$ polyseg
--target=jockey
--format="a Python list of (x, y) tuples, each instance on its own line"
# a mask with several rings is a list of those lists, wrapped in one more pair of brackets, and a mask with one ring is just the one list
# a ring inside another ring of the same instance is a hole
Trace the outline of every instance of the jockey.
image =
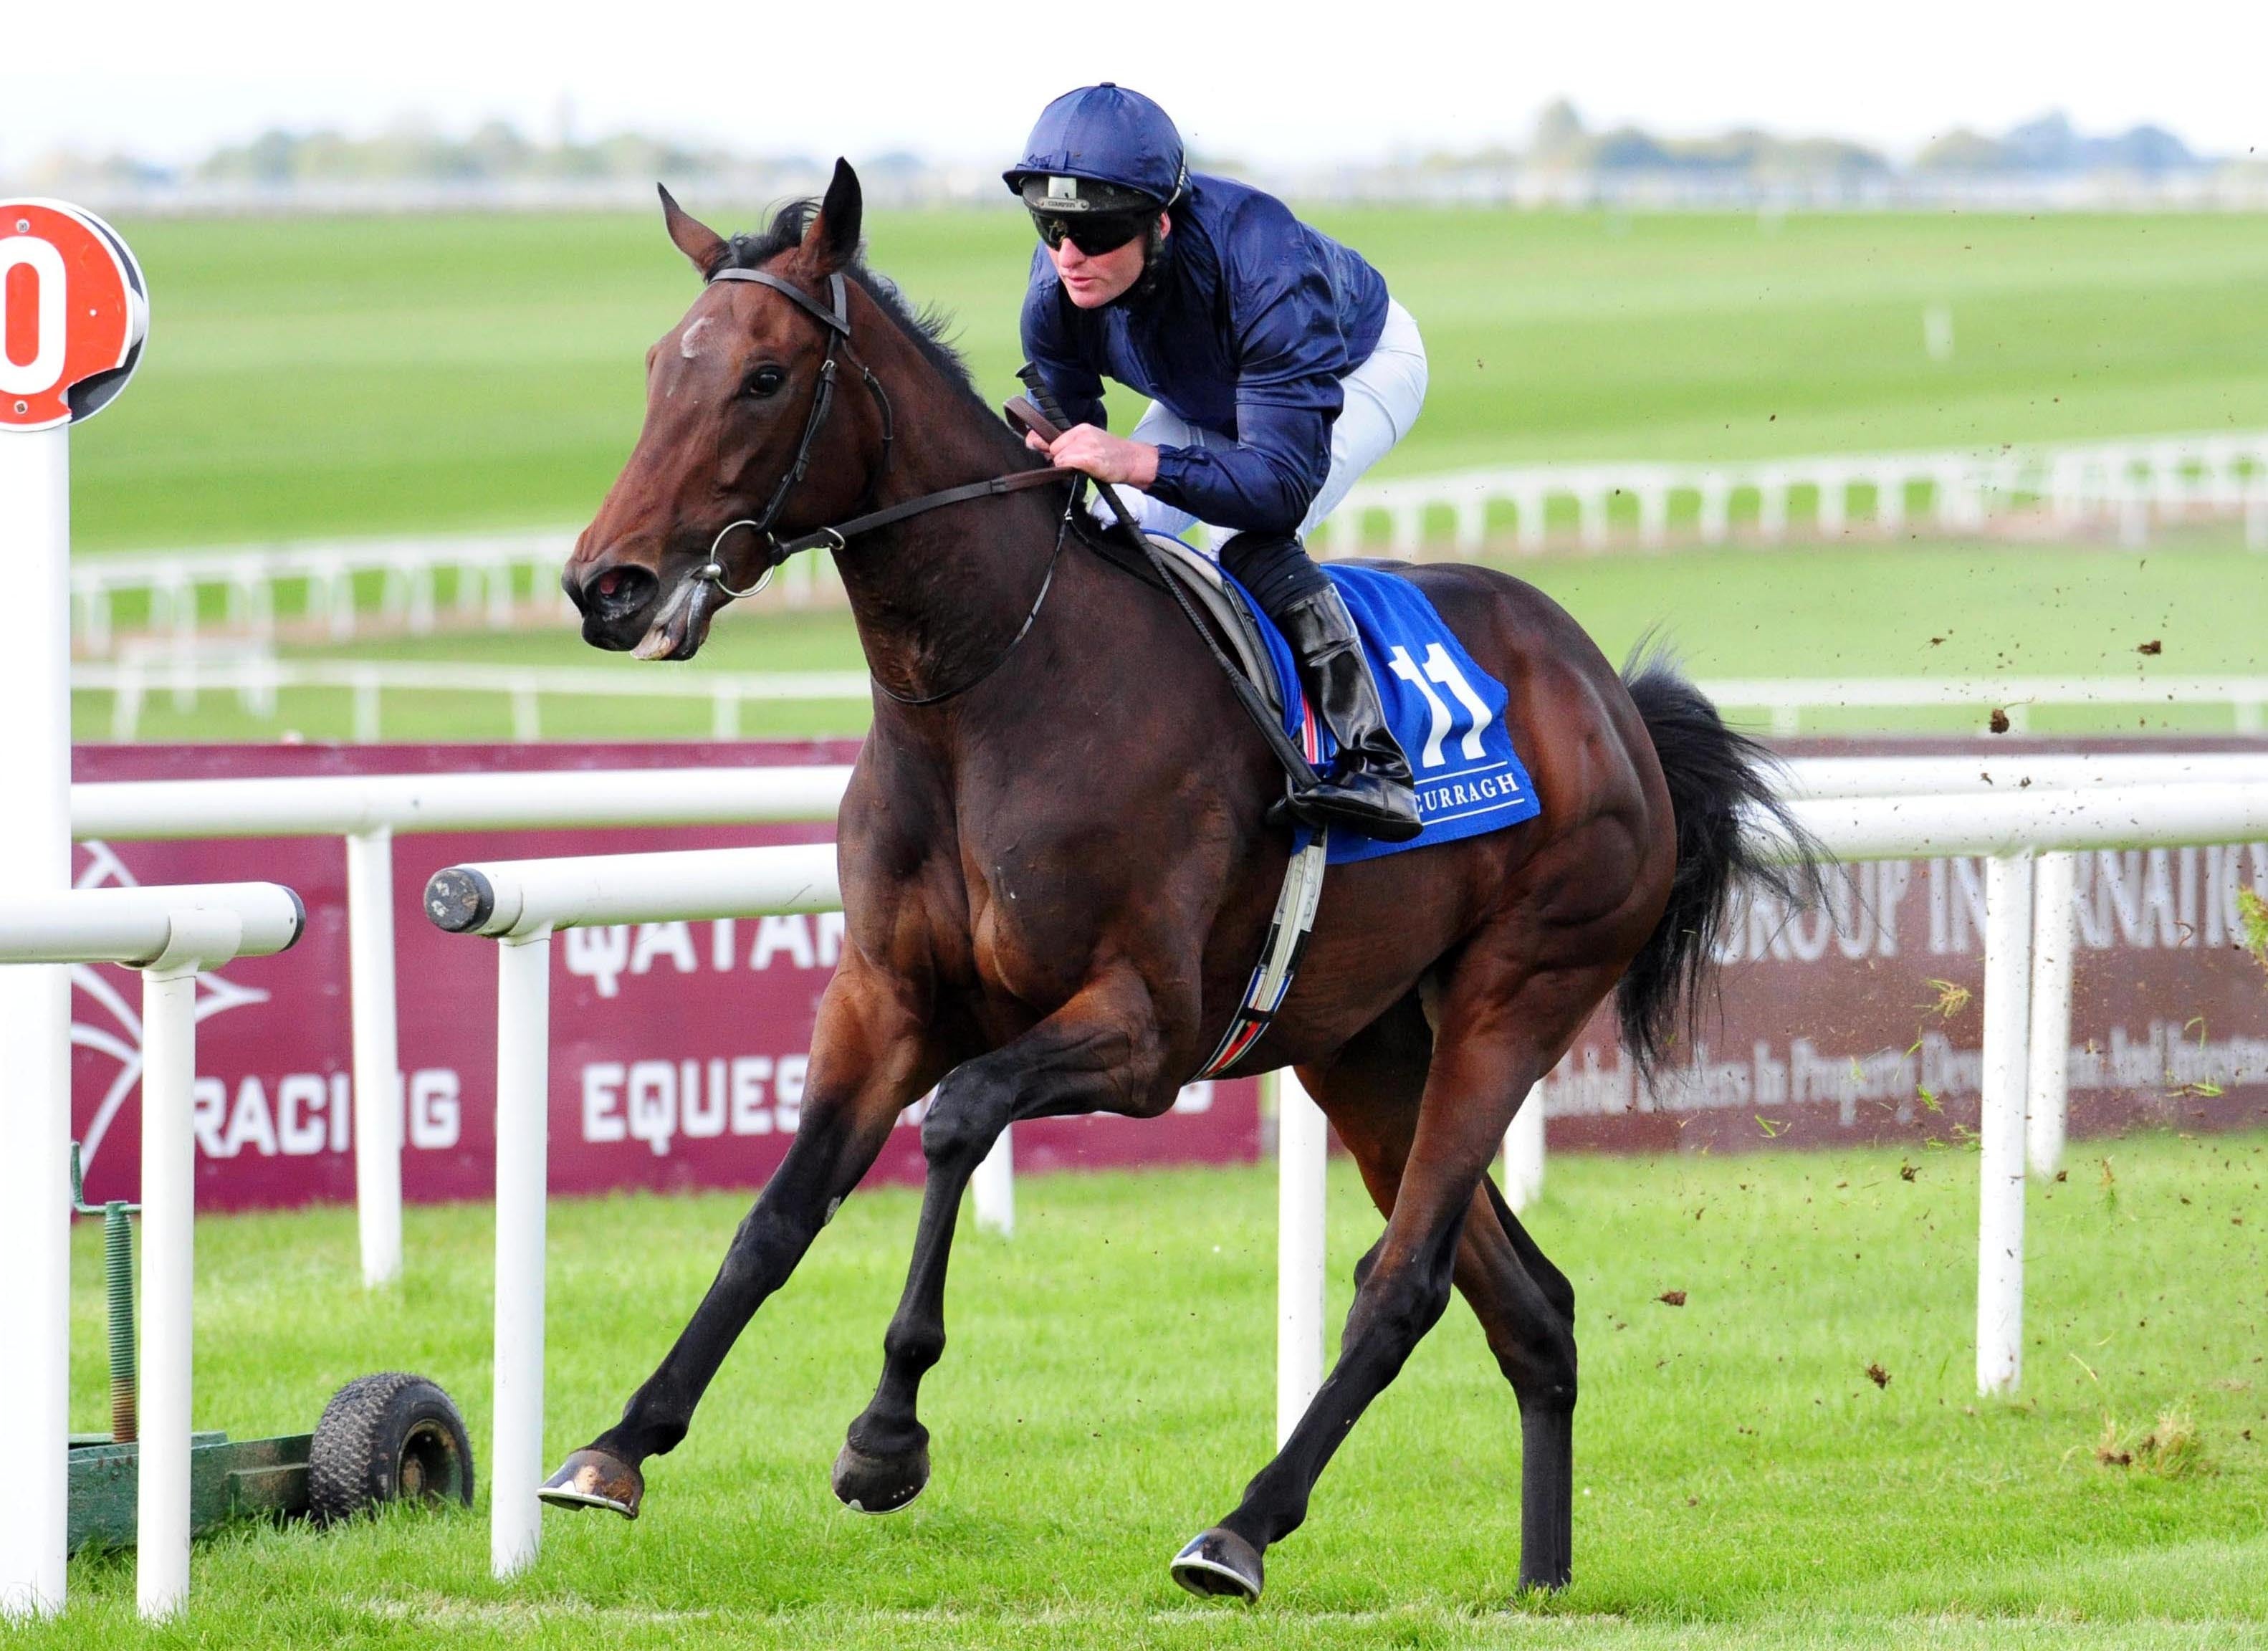
[[(1278, 199), (1232, 180), (1189, 173), (1179, 133), (1163, 109), (1144, 95), (1106, 83), (1064, 94), (1042, 112), (1020, 162), (1003, 177), (1025, 202), (1041, 234), (1020, 320), (1023, 349), (1073, 424), (1051, 446), (1027, 439), (1057, 464), (1137, 491), (1128, 501), (1145, 527), (1177, 535), (1197, 522), (1230, 532), (1218, 556), (1286, 637), (1312, 702), (1340, 747), (1335, 771), (1292, 801), (1296, 815), (1399, 842), (1420, 832), (1409, 761), (1389, 730), (1355, 628), (1337, 590), (1305, 552), (1301, 541), (1415, 423), (1425, 393), (1428, 365), (1416, 325), (1362, 257), (1301, 223)], [(1108, 433), (1102, 393), (1105, 374), (1154, 399), (1125, 439)]]

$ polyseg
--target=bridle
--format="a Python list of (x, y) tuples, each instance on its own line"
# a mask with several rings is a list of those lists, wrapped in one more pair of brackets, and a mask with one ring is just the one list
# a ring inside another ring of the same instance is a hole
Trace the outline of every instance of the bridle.
[[(826, 346), (815, 388), (793, 460), (784, 469), (760, 515), (730, 521), (715, 534), (706, 563), (693, 575), (729, 600), (752, 596), (766, 588), (780, 566), (797, 553), (824, 549), (842, 551), (854, 537), (946, 505), (1065, 483), (1073, 484), (1042, 585), (1019, 630), (998, 656), (974, 678), (942, 693), (911, 697), (900, 694), (876, 677), (875, 684), (889, 698), (909, 706), (931, 705), (966, 691), (991, 674), (1029, 631), (1049, 593), (1077, 500), (1079, 473), (1047, 468), (1017, 472), (932, 492), (782, 541), (773, 529), (792, 489), (806, 475), (814, 446), (834, 404), (838, 348), (857, 368), (882, 418), (882, 456), (866, 490), (871, 501), (889, 473), (895, 438), (894, 408), (877, 377), (850, 347), (851, 333), (845, 278), (839, 271), (828, 276), (829, 305), (824, 307), (804, 290), (766, 270), (725, 267), (713, 272), (708, 280), (751, 282), (780, 293), (823, 326)], [(751, 586), (736, 591), (725, 583), (718, 552), (726, 536), (741, 527), (752, 528), (762, 542), (763, 571)]]

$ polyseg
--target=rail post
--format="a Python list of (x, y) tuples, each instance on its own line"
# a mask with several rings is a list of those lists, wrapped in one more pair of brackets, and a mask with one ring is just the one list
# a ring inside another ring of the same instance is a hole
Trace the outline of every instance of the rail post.
[(194, 1230), (195, 1147), (192, 1124), (195, 1052), (195, 1008), (199, 969), (235, 956), (245, 936), (242, 921), (226, 910), (202, 910), (176, 916), (166, 952), (144, 969), (142, 1096), (142, 1275), (140, 1426), (137, 1463), (136, 1599), (144, 1619), (167, 1619), (185, 1608), (188, 1593), (190, 1550)]
[[(0, 658), (0, 690), (9, 711), (0, 728), (0, 770), (8, 775), (8, 801), (0, 810), (0, 859), (10, 893), (57, 895), (70, 888), (70, 427), (114, 400), (136, 367), (148, 322), (147, 288), (130, 251), (99, 217), (52, 199), (0, 199), (0, 565), (7, 569), (13, 634)], [(0, 970), (0, 1069), (8, 1085), (0, 1116), (0, 1316), (17, 1344), (0, 1363), (0, 1416), (7, 1417), (17, 1472), (0, 1506), (0, 1620), (60, 1611), (66, 1592), (69, 1319), (68, 1315), (69, 973), (46, 965)]]
[(2021, 1380), (2025, 1190), (2025, 1105), (2032, 930), (2033, 860), (2029, 851), (1991, 858), (1987, 862), (1979, 1170), (1980, 1181), (1977, 1356), (1977, 1390), (1986, 1396), (2012, 1393)]
[(2075, 863), (2071, 853), (2051, 852), (2039, 858), (2035, 873), (2026, 1148), (2029, 1170), (2035, 1177), (2051, 1178), (2061, 1166), (2067, 1132), (2069, 1040), (2073, 1003)]
[(1542, 1193), (1545, 1170), (1545, 1132), (1543, 1085), (1540, 1079), (1528, 1091), (1506, 1131), (1504, 1146), (1503, 1190), (1507, 1205), (1516, 1213), (1525, 1211)]
[(194, 1010), (195, 965), (181, 969), (151, 970), (144, 975), (142, 1104), (143, 1302), (139, 1357), (141, 1377), (136, 1567), (137, 1609), (144, 1618), (169, 1618), (184, 1605), (188, 1582), (191, 1403), (191, 1286), (194, 1234), (194, 1145), (190, 1095), (194, 1081)]
[(976, 1227), (1008, 1238), (1013, 1236), (1015, 1211), (1012, 1142), (1012, 1125), (1004, 1128), (985, 1159), (980, 1164), (970, 1182)]
[(379, 1287), (399, 1279), (402, 1261), (401, 1198), (402, 1106), (398, 1051), (392, 829), (382, 826), (346, 836), (347, 888), (357, 1222), (363, 1279), (366, 1287)]
[(1275, 1074), (1279, 1162), (1278, 1316), (1277, 1438), (1279, 1448), (1288, 1438), (1322, 1385), (1324, 1357), (1326, 1119), (1288, 1066)]
[(491, 1571), (497, 1579), (510, 1578), (533, 1563), (539, 1550), (541, 1506), (534, 1493), (543, 1477), (545, 1278), (550, 928), (523, 938), (505, 937), (499, 945), (496, 1148), (496, 1279), (494, 1312), (493, 1445), (491, 1455)]
[[(0, 1066), (10, 1091), (0, 1110), (0, 1227), (9, 1264), (0, 1270), (0, 1317), (20, 1338), (0, 1367), (0, 1406), (18, 1446), (18, 1475), (0, 1505), (0, 1618), (56, 1612), (64, 1604), (68, 1440), (68, 1218), (62, 1173), (69, 1141), (69, 970), (48, 964), (0, 969)], [(11, 710), (0, 730), (0, 759), (10, 771), (10, 803), (0, 810), (0, 856), (11, 893), (59, 893), (69, 888), (68, 759), (68, 587), (69, 482), (67, 428), (0, 432), (0, 559), (11, 571), (18, 633), (0, 656), (0, 690)]]

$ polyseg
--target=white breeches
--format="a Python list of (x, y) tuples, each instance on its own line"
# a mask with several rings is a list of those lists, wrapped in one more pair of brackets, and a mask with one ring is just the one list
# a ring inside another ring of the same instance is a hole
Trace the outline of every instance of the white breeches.
[[(1409, 433), (1421, 411), (1429, 380), (1425, 345), (1413, 319), (1399, 304), (1390, 300), (1380, 340), (1368, 359), (1341, 380), (1344, 406), (1331, 428), (1329, 470), (1299, 529), (1304, 539), (1340, 504), (1361, 476)], [(1226, 436), (1187, 423), (1161, 404), (1153, 401), (1130, 431), (1130, 439), (1159, 446), (1202, 448), (1233, 445)], [(1119, 489), (1145, 527), (1174, 537), (1183, 535), (1199, 519), (1130, 489)], [(1205, 526), (1209, 542), (1215, 547), (1233, 531)]]

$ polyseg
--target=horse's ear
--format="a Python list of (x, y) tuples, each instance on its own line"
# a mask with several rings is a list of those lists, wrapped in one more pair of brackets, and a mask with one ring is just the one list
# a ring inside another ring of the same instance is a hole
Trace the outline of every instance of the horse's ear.
[(839, 158), (818, 213), (809, 221), (802, 247), (820, 271), (831, 271), (848, 265), (856, 260), (862, 231), (863, 203), (861, 188), (857, 175), (846, 159)]
[(657, 185), (668, 234), (674, 244), (685, 254), (705, 280), (728, 254), (727, 243), (715, 232), (683, 210), (665, 186)]

